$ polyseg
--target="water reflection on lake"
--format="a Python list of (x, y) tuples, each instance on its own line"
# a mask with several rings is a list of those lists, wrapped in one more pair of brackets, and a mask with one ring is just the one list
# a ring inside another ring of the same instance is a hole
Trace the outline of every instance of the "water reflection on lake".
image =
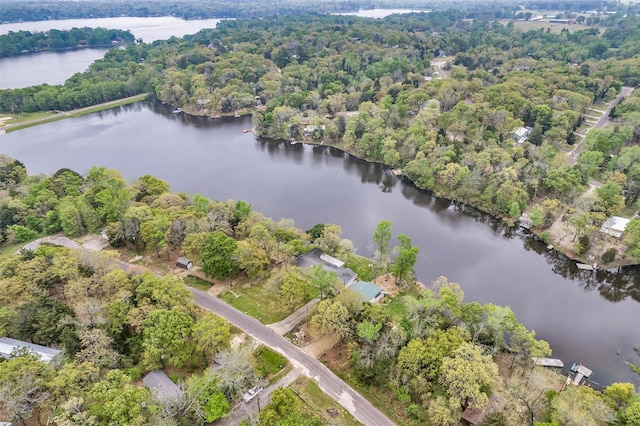
[(552, 250), (528, 233), (508, 226), (471, 208), (438, 199), (390, 173), (387, 167), (362, 161), (334, 148), (260, 139), (241, 130), (252, 127), (250, 118), (211, 119), (171, 113), (170, 108), (157, 102), (143, 102), (10, 133), (0, 137), (0, 150), (24, 162), (30, 173), (51, 173), (64, 166), (83, 173), (94, 164), (119, 169), (128, 180), (149, 173), (168, 181), (174, 191), (202, 194), (213, 199), (243, 199), (252, 204), (253, 208), (275, 219), (293, 218), (299, 227), (307, 229), (320, 222), (341, 225), (344, 238), (351, 239), (361, 254), (369, 255), (371, 237), (378, 222), (383, 219), (392, 221), (394, 235), (406, 233), (420, 250), (416, 267), (418, 278), (428, 284), (441, 274), (462, 285), (466, 300), (510, 306), (520, 321), (550, 343), (556, 356), (568, 364), (579, 362), (592, 369), (594, 381), (607, 384), (616, 381), (640, 382), (624, 363), (628, 360), (640, 365), (640, 357), (632, 348), (640, 342), (640, 270), (631, 267), (619, 274), (579, 272), (573, 262)]

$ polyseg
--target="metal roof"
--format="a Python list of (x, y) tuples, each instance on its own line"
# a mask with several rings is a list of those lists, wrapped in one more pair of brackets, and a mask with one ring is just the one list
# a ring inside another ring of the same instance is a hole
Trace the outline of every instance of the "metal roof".
[(364, 299), (367, 301), (371, 301), (377, 298), (383, 292), (380, 288), (374, 284), (364, 281), (358, 281), (349, 288), (354, 290), (363, 295)]
[(62, 353), (62, 351), (50, 348), (40, 345), (22, 341), (6, 337), (0, 338), (0, 356), (1, 356), (7, 359), (11, 359), (13, 351), (20, 348), (26, 348), (31, 353), (38, 356), (40, 360), (46, 363), (50, 363), (57, 355)]
[(174, 400), (174, 401), (180, 399), (183, 395), (183, 393), (177, 385), (162, 371), (157, 370), (149, 373), (143, 378), (143, 382), (148, 389), (160, 399), (165, 401)]

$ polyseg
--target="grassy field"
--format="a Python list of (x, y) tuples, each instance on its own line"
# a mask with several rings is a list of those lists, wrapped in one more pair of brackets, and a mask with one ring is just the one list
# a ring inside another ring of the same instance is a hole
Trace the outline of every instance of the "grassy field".
[[(293, 312), (283, 311), (277, 300), (278, 295), (266, 287), (266, 283), (256, 283), (239, 286), (241, 285), (236, 285), (232, 290), (228, 290), (217, 296), (235, 308), (257, 319), (265, 324), (271, 324), (282, 320)], [(305, 303), (319, 296), (318, 288), (308, 287)]]
[(510, 22), (513, 22), (514, 27), (519, 30), (525, 32), (533, 30), (537, 30), (550, 28), (550, 31), (554, 33), (558, 33), (566, 28), (570, 32), (574, 32), (585, 29), (595, 28), (596, 27), (577, 24), (568, 24), (552, 23), (544, 21), (536, 21), (504, 20), (499, 20), (504, 25)]
[[(332, 399), (327, 396), (319, 387), (315, 381), (307, 377), (301, 376), (290, 386), (301, 398), (307, 405), (317, 412), (321, 412), (324, 417), (330, 417), (332, 425), (356, 426), (360, 424), (354, 417)], [(339, 414), (335, 417), (331, 417), (326, 410), (331, 408), (336, 409)]]
[(256, 366), (262, 377), (269, 378), (284, 369), (287, 364), (287, 359), (280, 354), (264, 346), (260, 346), (253, 352), (256, 359)]
[(188, 275), (184, 277), (183, 282), (187, 285), (203, 291), (207, 291), (211, 288), (213, 284), (198, 277), (192, 275)]
[(139, 95), (119, 100), (96, 105), (71, 111), (54, 113), (50, 112), (43, 112), (19, 114), (8, 114), (0, 113), (0, 115), (14, 118), (16, 121), (11, 121), (6, 129), (6, 133), (34, 126), (41, 124), (84, 115), (89, 113), (96, 112), (144, 100), (148, 94)]
[(372, 281), (374, 278), (372, 270), (369, 266), (373, 261), (371, 259), (361, 256), (353, 254), (349, 254), (347, 258), (345, 263), (345, 267), (352, 269), (360, 278), (362, 280), (368, 281)]

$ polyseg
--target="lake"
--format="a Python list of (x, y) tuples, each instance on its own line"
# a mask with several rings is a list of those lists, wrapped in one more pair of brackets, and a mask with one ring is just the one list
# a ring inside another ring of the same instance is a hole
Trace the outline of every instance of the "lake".
[(252, 126), (250, 118), (211, 119), (171, 113), (171, 108), (158, 102), (146, 101), (71, 119), (45, 124), (0, 136), (0, 151), (24, 162), (30, 174), (51, 173), (65, 166), (82, 173), (94, 165), (116, 168), (129, 180), (145, 174), (152, 174), (170, 183), (173, 191), (202, 194), (212, 199), (244, 199), (256, 210), (275, 219), (293, 218), (299, 227), (307, 229), (319, 222), (339, 224), (343, 230), (343, 237), (353, 241), (360, 254), (368, 256), (372, 235), (378, 222), (384, 219), (392, 221), (394, 235), (406, 233), (420, 250), (416, 270), (419, 279), (428, 285), (441, 274), (461, 284), (465, 292), (465, 300), (510, 306), (524, 325), (536, 331), (538, 338), (549, 341), (556, 357), (570, 366), (575, 361), (594, 370), (592, 380), (604, 384), (619, 381), (640, 382), (623, 362), (628, 361), (640, 364), (640, 357), (632, 348), (640, 342), (640, 270), (631, 267), (619, 274), (579, 272), (572, 261), (552, 250), (527, 233), (510, 227), (474, 210), (438, 199), (390, 173), (386, 167), (364, 162), (333, 148), (257, 139), (253, 134), (241, 132)]
[[(53, 52), (44, 52), (0, 59), (0, 89), (11, 89), (31, 86), (45, 83), (53, 85), (62, 84), (75, 73), (86, 71), (91, 63), (103, 57), (107, 49), (83, 49)], [(168, 39), (173, 36), (180, 37), (189, 34), (193, 34), (204, 28), (214, 28), (222, 19), (190, 20), (188, 21), (173, 17), (157, 17), (149, 18), (127, 17), (112, 18), (59, 20), (29, 22), (5, 24), (0, 25), (0, 34), (6, 34), (10, 31), (25, 31), (40, 32), (52, 29), (66, 30), (76, 27), (85, 27), (130, 30), (136, 38), (142, 38), (144, 42), (150, 43), (156, 40)]]

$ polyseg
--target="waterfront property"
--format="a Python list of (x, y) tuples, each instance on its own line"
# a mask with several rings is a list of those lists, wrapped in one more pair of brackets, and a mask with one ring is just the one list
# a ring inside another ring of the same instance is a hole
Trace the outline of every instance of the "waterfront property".
[(59, 365), (62, 361), (62, 351), (50, 348), (40, 345), (22, 341), (6, 337), (2, 337), (0, 340), (0, 355), (6, 359), (10, 359), (23, 351), (30, 353), (38, 357), (43, 362), (51, 365), (55, 367)]
[(620, 238), (624, 232), (627, 226), (631, 219), (624, 218), (616, 216), (612, 216), (605, 221), (601, 228), (601, 232), (612, 236), (616, 238)]
[(361, 294), (365, 301), (373, 303), (377, 302), (384, 297), (384, 292), (376, 285), (366, 281), (358, 281), (348, 288)]
[(336, 273), (345, 287), (349, 287), (356, 281), (356, 273), (349, 268), (344, 268), (344, 262), (326, 254), (321, 250), (316, 248), (308, 252), (297, 257), (295, 264), (303, 270), (316, 264), (321, 264), (326, 271)]

